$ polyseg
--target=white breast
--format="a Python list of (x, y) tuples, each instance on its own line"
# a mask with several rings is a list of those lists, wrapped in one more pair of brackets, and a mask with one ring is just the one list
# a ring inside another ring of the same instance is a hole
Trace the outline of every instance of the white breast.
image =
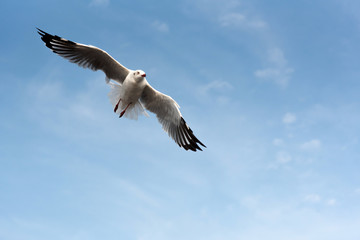
[(137, 82), (132, 76), (132, 74), (129, 74), (123, 83), (122, 87), (123, 95), (123, 100), (126, 104), (133, 103), (139, 100), (139, 99), (146, 84), (145, 83), (146, 80), (144, 79), (143, 81)]
[[(148, 117), (148, 115), (139, 100), (143, 91), (143, 90), (147, 83), (145, 79), (139, 82), (138, 82), (129, 74), (124, 81), (122, 85), (117, 84), (110, 82), (109, 83), (111, 86), (111, 90), (108, 95), (111, 102), (114, 107), (118, 102), (119, 104), (116, 113), (119, 114), (128, 106), (129, 106), (123, 116), (132, 119), (137, 119), (139, 114), (143, 114)], [(121, 100), (119, 103), (119, 98)]]

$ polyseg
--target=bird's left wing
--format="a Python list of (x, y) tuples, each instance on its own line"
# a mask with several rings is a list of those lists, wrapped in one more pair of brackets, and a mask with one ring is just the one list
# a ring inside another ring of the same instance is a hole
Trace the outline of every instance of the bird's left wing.
[(156, 90), (149, 85), (147, 85), (144, 90), (140, 99), (145, 108), (150, 111), (156, 114), (157, 117), (163, 128), (169, 135), (178, 145), (186, 150), (190, 150), (194, 151), (198, 150), (202, 151), (198, 144), (204, 147), (207, 147), (202, 143), (194, 136), (193, 132), (190, 128), (186, 123), (181, 114), (179, 109), (179, 105), (170, 97)]
[(91, 69), (95, 71), (98, 70), (102, 70), (106, 74), (107, 78), (112, 79), (122, 84), (128, 74), (131, 71), (125, 67), (118, 62), (106, 52), (96, 47), (73, 42), (69, 40), (62, 38), (58, 36), (49, 34), (37, 28), (38, 32), (41, 36), (42, 41), (45, 42), (46, 46), (52, 50), (55, 53), (67, 59), (71, 62), (75, 63), (82, 67)]

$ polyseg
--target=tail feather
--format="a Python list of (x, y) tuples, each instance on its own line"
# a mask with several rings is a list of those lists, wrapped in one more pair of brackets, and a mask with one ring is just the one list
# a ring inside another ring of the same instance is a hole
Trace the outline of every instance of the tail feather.
[[(149, 116), (142, 105), (138, 100), (135, 104), (131, 104), (127, 109), (124, 115), (123, 116), (130, 119), (136, 120), (138, 119), (138, 115), (142, 114), (148, 117)], [(123, 95), (123, 91), (121, 85), (113, 83), (114, 82), (108, 82), (109, 86), (110, 84), (111, 89), (108, 95), (110, 101), (114, 108), (119, 101), (119, 100)], [(120, 103), (116, 112), (116, 114), (120, 114), (126, 107), (126, 106), (127, 105), (120, 101)]]

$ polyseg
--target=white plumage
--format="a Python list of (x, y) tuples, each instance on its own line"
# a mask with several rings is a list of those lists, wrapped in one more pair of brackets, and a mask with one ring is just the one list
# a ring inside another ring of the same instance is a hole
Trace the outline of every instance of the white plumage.
[[(76, 43), (54, 35), (51, 35), (39, 29), (38, 32), (48, 48), (49, 48), (55, 53), (82, 67), (94, 70), (101, 70), (105, 73), (107, 82), (112, 87), (109, 95), (110, 101), (114, 107), (114, 112), (122, 116), (132, 119), (137, 119), (139, 114), (148, 115), (145, 109), (155, 113), (163, 128), (178, 145), (186, 150), (202, 150), (198, 144), (204, 147), (207, 147), (197, 139), (181, 115), (178, 104), (169, 96), (162, 93), (154, 89), (147, 81), (145, 72), (141, 70), (130, 70), (119, 63), (106, 52), (98, 48), (93, 46)], [(110, 81), (111, 80), (115, 81), (115, 83)]]

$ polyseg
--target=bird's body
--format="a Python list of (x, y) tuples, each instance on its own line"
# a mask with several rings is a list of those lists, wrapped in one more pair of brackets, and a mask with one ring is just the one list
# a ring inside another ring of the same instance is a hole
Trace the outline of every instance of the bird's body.
[(59, 37), (55, 35), (51, 35), (39, 29), (38, 32), (48, 48), (49, 48), (55, 53), (82, 67), (94, 70), (102, 70), (106, 76), (107, 83), (111, 85), (111, 90), (109, 94), (110, 101), (114, 107), (114, 112), (122, 116), (137, 120), (138, 115), (141, 114), (148, 116), (145, 109), (155, 113), (163, 128), (178, 145), (186, 150), (202, 150), (198, 144), (205, 147), (194, 135), (180, 113), (179, 106), (171, 97), (156, 90), (147, 82), (145, 72), (141, 70), (131, 70), (126, 68), (104, 51), (96, 47), (77, 43)]
[(126, 100), (126, 102), (134, 102), (139, 100), (145, 87), (146, 87), (147, 83), (146, 79), (144, 78), (139, 81), (136, 80), (131, 73), (126, 77), (122, 85), (123, 95), (124, 100)]
[[(109, 97), (111, 101), (114, 106), (114, 112), (121, 114), (124, 110), (125, 117), (133, 119), (137, 119), (139, 112), (138, 110), (139, 106), (142, 106), (139, 100), (145, 88), (148, 84), (145, 77), (139, 77), (140, 70), (135, 71), (131, 71), (127, 76), (121, 85), (113, 88), (112, 92), (109, 93)], [(145, 115), (147, 115), (143, 108), (141, 107)], [(111, 97), (115, 95), (115, 98)]]

